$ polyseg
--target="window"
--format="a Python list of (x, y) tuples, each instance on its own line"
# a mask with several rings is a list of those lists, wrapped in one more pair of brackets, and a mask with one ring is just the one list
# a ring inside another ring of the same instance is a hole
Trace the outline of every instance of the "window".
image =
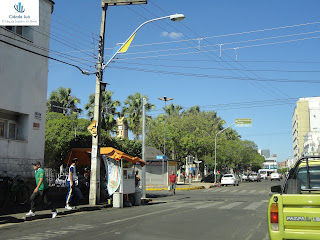
[(5, 136), (5, 122), (1, 120), (0, 121), (0, 137), (4, 138)]
[(28, 135), (29, 123), (29, 119), (28, 115), (16, 112), (9, 111), (2, 109), (0, 109), (0, 139), (19, 140), (27, 141)]
[[(320, 189), (320, 166), (311, 166), (309, 167), (310, 181), (310, 189)], [(297, 179), (301, 182), (301, 189), (306, 189), (307, 177), (307, 170), (305, 167), (300, 169), (297, 175)]]
[(28, 26), (5, 26), (4, 28), (22, 37), (31, 41), (33, 40), (32, 37), (32, 28)]

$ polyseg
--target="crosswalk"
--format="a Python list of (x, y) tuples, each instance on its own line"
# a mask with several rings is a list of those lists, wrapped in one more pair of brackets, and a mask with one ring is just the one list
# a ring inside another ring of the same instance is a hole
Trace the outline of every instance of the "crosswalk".
[(212, 193), (216, 192), (235, 194), (243, 194), (260, 195), (268, 195), (270, 192), (270, 190), (256, 190), (244, 189), (226, 188), (211, 188), (203, 190), (202, 189), (202, 193)]
[(180, 201), (179, 203), (175, 202), (167, 202), (168, 207), (171, 207), (175, 209), (180, 208), (184, 208), (200, 210), (218, 209), (223, 210), (229, 210), (233, 209), (250, 211), (258, 211), (256, 210), (266, 211), (268, 205), (268, 201), (264, 200), (255, 202), (233, 201), (235, 202), (225, 200), (227, 201)]

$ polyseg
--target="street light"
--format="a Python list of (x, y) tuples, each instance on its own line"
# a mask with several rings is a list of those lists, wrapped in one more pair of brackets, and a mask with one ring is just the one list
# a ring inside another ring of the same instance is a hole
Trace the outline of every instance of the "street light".
[[(167, 116), (166, 107), (166, 102), (174, 99), (172, 98), (167, 98), (167, 96), (162, 97), (164, 98), (157, 98), (160, 100), (165, 101), (165, 109), (164, 107), (165, 113), (165, 118), (164, 133), (164, 151), (163, 153), (165, 157), (166, 155), (166, 146), (165, 148), (166, 144), (166, 114)], [(164, 156), (162, 159), (162, 176), (164, 173)], [(165, 178), (163, 181), (163, 185), (165, 185)], [(168, 171), (168, 161), (167, 163), (167, 173)]]
[(122, 52), (126, 52), (130, 45), (136, 33), (140, 28), (146, 24), (151, 22), (168, 18), (173, 21), (181, 21), (186, 17), (182, 14), (176, 14), (154, 19), (149, 20), (141, 24), (119, 48), (108, 61), (106, 64), (103, 64), (104, 46), (105, 24), (107, 6), (104, 2), (102, 9), (102, 18), (100, 31), (99, 52), (97, 66), (97, 72), (92, 73), (82, 70), (82, 74), (88, 75), (95, 74), (96, 76), (95, 98), (94, 111), (94, 120), (98, 123), (97, 132), (97, 136), (92, 138), (91, 168), (90, 189), (89, 198), (89, 202), (91, 205), (95, 205), (99, 202), (100, 198), (100, 136), (100, 132), (101, 126), (100, 125), (101, 117), (100, 119), (101, 109), (101, 89), (102, 85), (103, 71), (116, 56), (117, 54)]

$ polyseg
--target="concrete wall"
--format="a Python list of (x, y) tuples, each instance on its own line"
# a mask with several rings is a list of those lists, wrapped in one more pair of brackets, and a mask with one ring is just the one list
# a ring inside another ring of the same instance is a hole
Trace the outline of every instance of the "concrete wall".
[[(23, 48), (48, 56), (52, 2), (47, 0), (40, 0), (40, 25), (28, 28), (31, 38), (25, 38), (0, 26), (0, 33), (6, 36), (0, 36), (1, 40), (12, 43), (18, 47), (12, 46), (0, 41), (0, 119), (11, 119), (17, 123), (17, 139), (0, 138), (0, 174), (14, 175), (18, 174), (26, 177), (33, 175), (33, 169), (31, 163), (35, 161), (39, 161), (43, 162), (44, 156), (44, 145), (45, 133), (47, 88), (48, 72), (48, 59), (18, 48), (19, 47)], [(39, 48), (45, 48), (45, 50)]]

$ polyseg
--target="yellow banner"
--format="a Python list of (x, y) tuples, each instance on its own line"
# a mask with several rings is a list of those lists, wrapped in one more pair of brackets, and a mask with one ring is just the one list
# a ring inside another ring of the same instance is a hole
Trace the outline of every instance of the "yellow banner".
[(135, 33), (129, 40), (119, 51), (119, 53), (125, 53), (128, 49), (132, 41), (135, 36)]

